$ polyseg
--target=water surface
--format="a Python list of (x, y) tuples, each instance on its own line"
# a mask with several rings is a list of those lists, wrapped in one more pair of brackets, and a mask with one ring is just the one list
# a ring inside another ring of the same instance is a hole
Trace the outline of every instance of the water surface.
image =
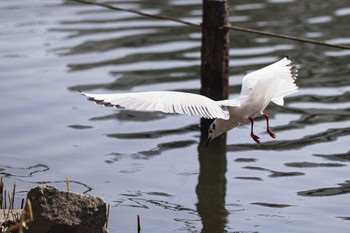
[[(94, 92), (115, 93), (156, 90), (175, 90), (198, 93), (200, 86), (200, 30), (175, 23), (147, 18), (124, 12), (116, 12), (96, 6), (83, 5), (71, 1), (1, 0), (0, 5), (0, 77), (1, 81), (0, 116), (0, 173), (10, 187), (15, 180), (19, 191), (18, 199), (25, 195), (24, 191), (44, 182), (65, 190), (65, 176), (70, 177), (72, 190), (99, 196), (112, 205), (108, 232), (136, 232), (136, 215), (140, 215), (143, 232), (349, 232), (350, 207), (350, 146), (350, 83), (349, 79), (350, 59), (348, 51), (231, 31), (230, 66), (230, 97), (240, 92), (241, 79), (245, 74), (278, 60), (287, 55), (294, 58), (300, 70), (298, 83), (300, 91), (287, 98), (285, 107), (270, 105), (266, 111), (272, 117), (271, 124), (278, 136), (272, 140), (264, 131), (264, 120), (256, 122), (256, 133), (261, 136), (262, 144), (258, 145), (249, 137), (249, 127), (245, 125), (229, 132), (226, 139), (205, 150), (197, 150), (201, 140), (200, 119), (185, 116), (129, 111), (121, 111), (92, 104), (79, 94), (78, 90)], [(350, 4), (346, 1), (270, 1), (230, 1), (233, 24), (263, 30), (311, 38), (337, 44), (350, 44), (349, 32)], [(160, 1), (117, 1), (118, 6), (177, 17), (196, 23), (201, 22), (201, 1), (172, 0)]]

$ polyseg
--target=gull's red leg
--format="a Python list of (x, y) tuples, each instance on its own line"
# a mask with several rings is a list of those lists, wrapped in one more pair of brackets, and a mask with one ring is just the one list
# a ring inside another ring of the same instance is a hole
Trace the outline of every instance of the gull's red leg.
[(270, 129), (269, 124), (269, 116), (268, 114), (264, 114), (263, 112), (262, 116), (266, 119), (267, 129), (267, 133), (273, 138), (277, 137), (276, 136), (276, 134)]
[(250, 135), (256, 143), (260, 143), (260, 138), (256, 135), (255, 135), (253, 131), (254, 119), (250, 117), (248, 119), (250, 120), (251, 124), (251, 133)]

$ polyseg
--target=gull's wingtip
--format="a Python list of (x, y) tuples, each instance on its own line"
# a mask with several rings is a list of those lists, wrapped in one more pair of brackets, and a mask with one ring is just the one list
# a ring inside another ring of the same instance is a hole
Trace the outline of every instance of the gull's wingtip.
[(286, 55), (286, 57), (285, 55), (283, 59), (287, 60), (289, 63), (289, 64), (294, 62), (296, 60), (292, 58), (288, 55)]
[(78, 91), (80, 94), (90, 98), (89, 94), (86, 93), (81, 90), (78, 90)]
[(288, 57), (290, 56), (285, 56), (284, 59), (286, 59), (288, 62), (287, 66), (291, 67), (290, 68), (291, 75), (294, 80), (297, 79), (298, 75), (298, 67), (294, 64), (293, 64), (295, 61), (295, 59)]
[(90, 94), (84, 92), (80, 90), (78, 90), (80, 94), (86, 97), (87, 99), (87, 100), (96, 102), (96, 103), (101, 101), (96, 99), (95, 98), (95, 97)]

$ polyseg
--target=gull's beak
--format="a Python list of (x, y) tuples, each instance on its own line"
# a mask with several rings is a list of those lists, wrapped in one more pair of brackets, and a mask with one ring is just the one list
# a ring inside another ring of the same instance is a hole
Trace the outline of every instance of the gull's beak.
[(208, 137), (206, 144), (205, 143), (205, 148), (207, 148), (207, 147), (211, 141), (212, 139), (212, 137)]

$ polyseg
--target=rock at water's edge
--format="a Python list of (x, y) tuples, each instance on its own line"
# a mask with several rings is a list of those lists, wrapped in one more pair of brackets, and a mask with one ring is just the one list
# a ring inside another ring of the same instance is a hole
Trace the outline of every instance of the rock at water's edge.
[(59, 191), (56, 187), (45, 185), (41, 185), (29, 191), (27, 197), (31, 202), (34, 221), (28, 224), (29, 230), (25, 232), (32, 233), (104, 233), (107, 231), (104, 228), (107, 218), (106, 213), (106, 204), (101, 198), (69, 192)]

